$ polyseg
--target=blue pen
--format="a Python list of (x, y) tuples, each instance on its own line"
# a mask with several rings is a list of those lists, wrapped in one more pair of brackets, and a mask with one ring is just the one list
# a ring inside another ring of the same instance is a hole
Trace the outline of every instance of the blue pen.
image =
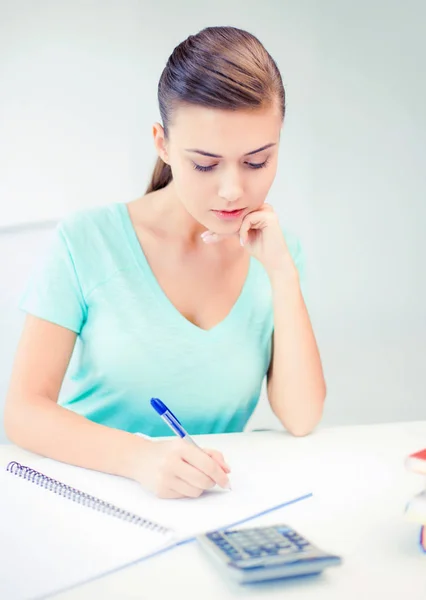
[(181, 438), (185, 440), (198, 447), (199, 447), (184, 428), (180, 422), (174, 414), (170, 410), (160, 399), (156, 398), (152, 398), (150, 402), (154, 409), (167, 425), (171, 428), (173, 432)]
[[(184, 428), (180, 422), (177, 418), (172, 412), (160, 399), (156, 398), (152, 398), (150, 401), (151, 405), (157, 413), (163, 420), (171, 429), (172, 431), (182, 439), (184, 439), (204, 452), (203, 448), (200, 448)], [(230, 490), (230, 484), (229, 487)]]

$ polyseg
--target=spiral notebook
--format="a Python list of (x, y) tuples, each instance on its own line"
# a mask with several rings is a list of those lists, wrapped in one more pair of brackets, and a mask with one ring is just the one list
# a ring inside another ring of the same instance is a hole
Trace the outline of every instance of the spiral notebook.
[(293, 485), (278, 485), (276, 476), (258, 472), (255, 478), (248, 463), (235, 464), (235, 456), (233, 465), (240, 475), (234, 475), (232, 492), (216, 490), (205, 494), (198, 499), (161, 500), (143, 491), (140, 485), (133, 481), (40, 458), (26, 465), (12, 460), (0, 473), (0, 536), (2, 551), (0, 566), (0, 598), (11, 600), (30, 600), (47, 597), (58, 592), (83, 583), (162, 551), (189, 539), (199, 532), (222, 527), (248, 520), (261, 513), (309, 496), (304, 486), (286, 469)]

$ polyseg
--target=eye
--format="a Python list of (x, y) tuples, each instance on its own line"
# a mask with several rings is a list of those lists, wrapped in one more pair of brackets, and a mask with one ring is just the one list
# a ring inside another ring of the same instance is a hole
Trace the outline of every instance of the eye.
[(266, 167), (269, 159), (266, 159), (264, 162), (260, 163), (253, 163), (247, 162), (245, 163), (249, 168), (254, 169), (258, 169)]
[(207, 166), (203, 166), (193, 162), (193, 168), (198, 171), (205, 172), (211, 171), (216, 165)]
[[(203, 172), (208, 172), (213, 170), (217, 165), (217, 164), (212, 165), (208, 166), (203, 166), (193, 162), (193, 168), (198, 171)], [(251, 169), (258, 169), (266, 167), (268, 163), (269, 159), (266, 159), (264, 162), (260, 163), (256, 163), (246, 162), (245, 164)]]

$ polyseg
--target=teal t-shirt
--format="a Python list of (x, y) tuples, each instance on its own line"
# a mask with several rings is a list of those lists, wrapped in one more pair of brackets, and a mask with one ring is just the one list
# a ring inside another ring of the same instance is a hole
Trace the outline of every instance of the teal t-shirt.
[[(62, 221), (56, 229), (52, 246), (40, 268), (36, 270), (21, 301), (21, 308), (25, 311), (78, 333), (75, 349), (67, 374), (66, 393), (60, 393), (59, 404), (95, 422), (130, 432), (141, 432), (155, 437), (172, 434), (150, 405), (150, 398), (159, 397), (173, 411), (190, 434), (233, 432), (242, 431), (258, 402), (262, 384), (270, 363), (273, 320), (271, 289), (268, 276), (258, 260), (251, 258), (248, 275), (241, 293), (227, 317), (209, 331), (201, 329), (186, 319), (169, 300), (158, 283), (142, 250), (125, 204), (116, 203), (99, 208), (80, 212)], [(301, 254), (298, 240), (286, 234), (287, 243), (297, 266), (301, 270)]]

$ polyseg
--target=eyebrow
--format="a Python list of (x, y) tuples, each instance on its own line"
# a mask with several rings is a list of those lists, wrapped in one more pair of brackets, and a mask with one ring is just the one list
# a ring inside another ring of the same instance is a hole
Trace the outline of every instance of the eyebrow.
[[(223, 158), (223, 156), (217, 154), (211, 153), (198, 149), (184, 149), (188, 152), (195, 153), (205, 156), (215, 158)], [(245, 154), (244, 156), (248, 156), (256, 154), (271, 147), (276, 145), (276, 143), (270, 143), (255, 150), (253, 150)]]

